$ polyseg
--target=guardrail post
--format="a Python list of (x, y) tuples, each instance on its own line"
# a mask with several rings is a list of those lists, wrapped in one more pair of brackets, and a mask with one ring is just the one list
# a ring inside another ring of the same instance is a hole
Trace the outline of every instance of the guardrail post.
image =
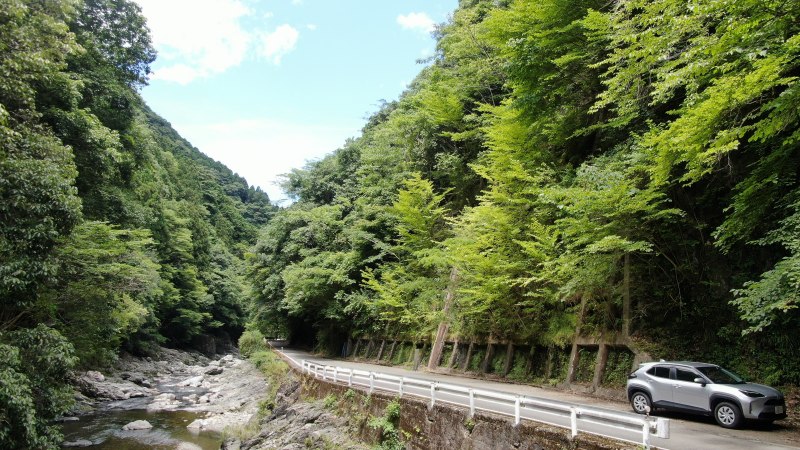
[(651, 424), (649, 420), (645, 420), (645, 421), (642, 428), (642, 433), (643, 445), (646, 449), (650, 449), (650, 428)]
[(520, 397), (516, 395), (515, 404), (515, 419), (514, 424), (515, 426), (519, 425), (521, 417), (521, 410), (520, 412), (521, 404)]
[(428, 408), (432, 409), (434, 406), (435, 402), (435, 398), (436, 382), (431, 382), (430, 387), (430, 394), (431, 398), (430, 407)]
[(327, 381), (327, 366), (322, 366), (322, 377), (323, 381)]
[(352, 375), (353, 373), (352, 369), (348, 369), (348, 387), (352, 387)]
[(571, 435), (573, 438), (577, 436), (578, 432), (577, 427), (577, 417), (578, 413), (577, 408), (573, 407), (570, 407), (570, 413), (571, 431)]
[(307, 373), (306, 362), (307, 361), (303, 359), (302, 361), (301, 359), (301, 372), (303, 373)]
[(474, 390), (470, 388), (468, 391), (469, 391), (469, 410), (470, 410), (469, 414), (469, 418), (473, 418), (475, 411), (475, 401)]
[(338, 383), (338, 373), (339, 367), (337, 366), (335, 367), (334, 368), (334, 375), (333, 377), (334, 383)]
[(670, 420), (666, 418), (657, 418), (655, 423), (656, 437), (664, 439), (669, 439), (670, 435)]
[(403, 395), (404, 379), (402, 376), (399, 381), (399, 396), (401, 399)]
[(370, 383), (369, 388), (369, 394), (372, 394), (374, 387), (374, 373), (370, 371), (369, 376)]

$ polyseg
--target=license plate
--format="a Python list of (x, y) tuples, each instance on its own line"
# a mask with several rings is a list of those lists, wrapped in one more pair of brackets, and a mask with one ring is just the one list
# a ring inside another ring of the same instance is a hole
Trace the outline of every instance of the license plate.
[(783, 414), (784, 412), (784, 407), (782, 406), (776, 406), (775, 409), (775, 413), (778, 414)]

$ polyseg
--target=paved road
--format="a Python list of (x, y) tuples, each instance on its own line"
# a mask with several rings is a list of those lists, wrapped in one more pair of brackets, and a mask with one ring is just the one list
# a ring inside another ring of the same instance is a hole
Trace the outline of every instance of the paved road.
[[(690, 416), (663, 414), (671, 419), (670, 438), (665, 440), (652, 436), (651, 444), (660, 448), (676, 450), (712, 449), (771, 450), (800, 448), (800, 433), (782, 426), (778, 423), (771, 425), (753, 425), (740, 430), (729, 430), (719, 427), (709, 418), (697, 418)], [(303, 358), (314, 363), (376, 372), (462, 386), (469, 388), (488, 390), (507, 393), (511, 395), (520, 395), (612, 410), (630, 412), (630, 406), (626, 403), (609, 401), (525, 385), (518, 385), (444, 374), (408, 370), (404, 368), (322, 358), (303, 351), (285, 349), (282, 354), (299, 365)], [(569, 424), (569, 417), (551, 415), (546, 422), (558, 424)], [(444, 396), (436, 399), (445, 401), (463, 404), (464, 399)], [(631, 441), (640, 439), (641, 433), (631, 432)], [(420, 392), (405, 390), (409, 393), (427, 394), (424, 389), (417, 388)], [(523, 413), (523, 417), (529, 417), (528, 413)], [(376, 382), (376, 387), (382, 386)]]

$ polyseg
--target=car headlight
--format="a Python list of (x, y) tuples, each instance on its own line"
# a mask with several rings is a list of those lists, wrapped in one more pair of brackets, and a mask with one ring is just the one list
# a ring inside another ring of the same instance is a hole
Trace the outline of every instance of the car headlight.
[(764, 397), (764, 394), (755, 391), (747, 390), (740, 390), (740, 392), (749, 397), (753, 398), (757, 398)]

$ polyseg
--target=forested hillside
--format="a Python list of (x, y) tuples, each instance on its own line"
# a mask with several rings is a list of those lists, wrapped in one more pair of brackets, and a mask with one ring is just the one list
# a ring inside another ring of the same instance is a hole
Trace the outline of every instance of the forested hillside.
[(128, 0), (70, 0), (48, 1), (6, 0), (0, 1), (0, 448), (56, 448), (61, 442), (49, 421), (70, 408), (73, 394), (66, 383), (70, 369), (109, 365), (122, 348), (143, 354), (156, 345), (193, 346), (205, 336), (235, 336), (244, 328), (243, 256), (255, 241), (258, 227), (266, 223), (274, 210), (265, 193), (248, 186), (245, 180), (197, 151), (145, 105), (139, 95), (155, 56), (140, 8)]
[(800, 293), (800, 83), (800, 3), (780, 1), (622, 1), (568, 0), (526, 1), (462, 0), (450, 21), (437, 29), (437, 53), (399, 100), (387, 103), (371, 117), (360, 136), (329, 156), (289, 175), (285, 186), (297, 201), (269, 221), (249, 261), (258, 326), (267, 334), (289, 333), (294, 339), (339, 353), (346, 338), (364, 336), (432, 342), (440, 324), (463, 341), (493, 339), (546, 347), (565, 346), (576, 336), (623, 336), (655, 357), (710, 360), (770, 383), (800, 383), (800, 353), (794, 341), (800, 318), (796, 310)]

